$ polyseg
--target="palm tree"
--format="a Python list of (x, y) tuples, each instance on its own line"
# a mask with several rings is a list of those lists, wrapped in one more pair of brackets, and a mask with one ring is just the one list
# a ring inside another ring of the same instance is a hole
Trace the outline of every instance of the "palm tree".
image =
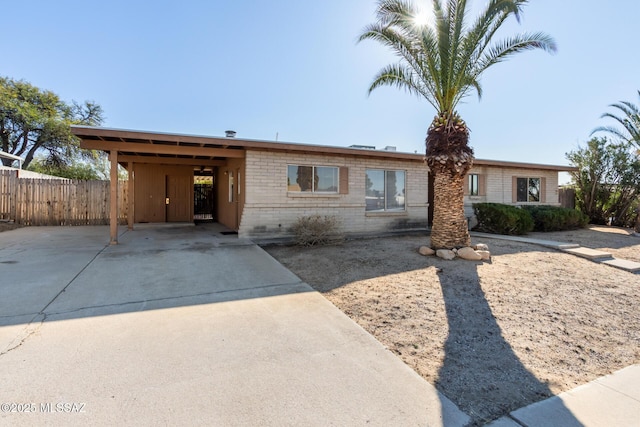
[[(637, 149), (636, 154), (640, 156), (640, 108), (628, 101), (621, 101), (615, 104), (611, 104), (610, 106), (622, 112), (624, 116), (617, 116), (611, 113), (604, 113), (600, 118), (612, 118), (623, 126), (623, 130), (610, 126), (602, 126), (597, 128), (592, 131), (591, 135), (600, 131), (607, 132), (619, 138), (630, 146), (635, 145)], [(640, 208), (636, 208), (637, 215), (636, 219), (636, 223), (634, 228), (637, 233), (640, 233)], [(640, 89), (638, 93), (640, 98)]]
[(376, 75), (368, 93), (381, 86), (395, 86), (427, 100), (436, 110), (437, 114), (428, 129), (426, 141), (426, 162), (434, 178), (434, 211), (430, 245), (434, 248), (457, 248), (470, 245), (470, 240), (463, 206), (463, 191), (464, 177), (473, 164), (473, 149), (468, 145), (469, 130), (456, 111), (457, 104), (473, 91), (482, 96), (479, 78), (489, 67), (520, 51), (538, 49), (553, 52), (557, 49), (554, 40), (544, 33), (525, 33), (492, 43), (496, 32), (512, 14), (518, 21), (527, 0), (489, 0), (487, 5), (474, 22), (468, 22), (468, 2), (464, 0), (448, 0), (445, 7), (441, 0), (432, 0), (434, 26), (420, 24), (416, 18), (423, 16), (418, 7), (409, 0), (378, 0), (377, 21), (365, 28), (358, 41), (375, 40), (390, 48), (399, 58), (399, 62), (385, 67)]
[[(615, 135), (627, 143), (635, 145), (640, 150), (640, 108), (628, 101), (621, 101), (617, 103), (609, 106), (615, 108), (623, 113), (623, 116), (617, 116), (611, 113), (604, 113), (600, 118), (611, 118), (613, 119), (622, 125), (623, 129), (616, 128), (611, 126), (602, 126), (595, 129), (592, 133), (592, 135), (597, 132), (602, 131)], [(638, 92), (640, 98), (640, 89)]]

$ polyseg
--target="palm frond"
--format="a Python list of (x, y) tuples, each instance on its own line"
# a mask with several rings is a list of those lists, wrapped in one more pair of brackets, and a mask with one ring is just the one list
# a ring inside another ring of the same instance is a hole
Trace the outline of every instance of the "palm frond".
[(421, 66), (421, 53), (417, 45), (416, 41), (407, 38), (397, 32), (395, 28), (382, 26), (374, 24), (369, 26), (361, 36), (360, 40), (370, 39), (375, 40), (388, 47), (414, 69), (419, 70)]
[(430, 91), (416, 75), (410, 67), (399, 64), (390, 64), (380, 70), (374, 79), (368, 90), (369, 93), (381, 86), (393, 86), (405, 90), (409, 93), (424, 98), (436, 108), (436, 104)]
[[(609, 106), (621, 112), (622, 116), (607, 112), (603, 114), (600, 118), (610, 118), (622, 125), (622, 129), (611, 126), (602, 126), (595, 129), (590, 133), (592, 135), (598, 132), (604, 132), (609, 133), (619, 138), (623, 141), (640, 147), (640, 108), (634, 104), (628, 101), (621, 101)], [(640, 98), (640, 90), (638, 94)]]
[(483, 12), (478, 17), (465, 38), (465, 51), (476, 51), (480, 53), (483, 51), (493, 38), (498, 29), (500, 28), (509, 16), (513, 14), (517, 16), (519, 10), (517, 5), (513, 1), (507, 0), (492, 0), (487, 5)]
[(635, 105), (628, 101), (620, 101), (619, 103), (615, 104), (611, 104), (610, 106), (618, 109), (622, 111), (627, 117), (638, 116), (640, 115), (640, 109)]
[(523, 8), (528, 0), (490, 0), (478, 17), (468, 26), (468, 0), (432, 0), (434, 23), (428, 27), (419, 27), (414, 21), (419, 9), (409, 0), (378, 0), (376, 23), (365, 28), (358, 41), (374, 40), (386, 46), (399, 56), (400, 63), (382, 70), (376, 77), (369, 91), (383, 85), (401, 86), (413, 93), (426, 98), (436, 109), (438, 113), (454, 111), (458, 102), (474, 90), (480, 98), (483, 92), (478, 79), (489, 67), (508, 58), (514, 54), (525, 50), (540, 49), (550, 52), (556, 51), (555, 40), (543, 33), (521, 34), (493, 44), (496, 33), (510, 16), (520, 19)]
[(598, 132), (606, 132), (618, 137), (623, 140), (627, 140), (627, 135), (616, 128), (611, 126), (601, 126), (596, 128), (592, 131), (590, 135), (592, 135)]
[(554, 40), (547, 35), (539, 32), (539, 33), (528, 34), (526, 33), (517, 35), (507, 39), (498, 41), (487, 49), (474, 68), (473, 74), (477, 76), (483, 73), (486, 69), (495, 64), (503, 61), (509, 57), (521, 51), (539, 49), (552, 53), (556, 51), (556, 46)]
[(464, 40), (462, 36), (464, 32), (465, 17), (467, 13), (467, 4), (466, 0), (449, 0), (448, 10), (447, 8), (448, 16), (449, 37), (448, 40), (449, 44), (448, 48), (451, 53), (448, 59), (447, 70), (447, 82), (455, 82), (459, 75), (458, 62), (460, 47)]
[(413, 23), (413, 19), (416, 15), (417, 9), (410, 1), (402, 0), (380, 0), (376, 11), (377, 21), (384, 26), (391, 26), (410, 27)]

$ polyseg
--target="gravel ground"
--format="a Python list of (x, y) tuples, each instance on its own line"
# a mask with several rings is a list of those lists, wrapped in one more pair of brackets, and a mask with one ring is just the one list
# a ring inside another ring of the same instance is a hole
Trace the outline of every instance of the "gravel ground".
[[(518, 408), (570, 389), (640, 361), (640, 276), (560, 252), (534, 245), (490, 239), (473, 241), (490, 245), (492, 256), (491, 262), (449, 261), (419, 255), (416, 248), (428, 243), (428, 235), (352, 240), (338, 246), (307, 248), (276, 246), (267, 247), (268, 252), (316, 289), (471, 416), (475, 424), (481, 425)], [(557, 233), (533, 233), (528, 237), (578, 243), (586, 247), (610, 250), (617, 257), (640, 261), (640, 239), (626, 230), (604, 227), (593, 227), (585, 230)]]

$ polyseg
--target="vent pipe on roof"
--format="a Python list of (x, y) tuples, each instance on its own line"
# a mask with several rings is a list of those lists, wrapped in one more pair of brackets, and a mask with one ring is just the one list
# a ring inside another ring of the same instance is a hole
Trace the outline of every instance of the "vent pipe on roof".
[(230, 130), (226, 130), (225, 133), (226, 137), (229, 138), (234, 138), (236, 135), (236, 131)]

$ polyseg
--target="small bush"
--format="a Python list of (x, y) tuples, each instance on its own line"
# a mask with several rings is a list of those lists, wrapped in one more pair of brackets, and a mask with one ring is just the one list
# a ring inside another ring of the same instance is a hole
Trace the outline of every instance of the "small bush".
[(495, 203), (475, 203), (473, 207), (478, 223), (474, 230), (495, 234), (514, 235), (522, 235), (534, 230), (534, 222), (529, 212), (518, 207)]
[(585, 227), (589, 223), (589, 218), (581, 212), (577, 210), (553, 206), (525, 206), (524, 209), (531, 214), (534, 222), (534, 230), (546, 232), (551, 231), (557, 231), (572, 230)]
[(344, 239), (343, 233), (340, 230), (340, 221), (334, 216), (310, 215), (312, 216), (304, 216), (297, 219), (292, 228), (295, 235), (296, 244), (302, 246), (309, 246), (341, 243)]

